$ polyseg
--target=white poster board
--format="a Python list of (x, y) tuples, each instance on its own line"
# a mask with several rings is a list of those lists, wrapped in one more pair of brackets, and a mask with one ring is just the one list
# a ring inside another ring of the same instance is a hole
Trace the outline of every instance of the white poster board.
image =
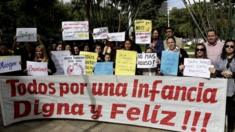
[(70, 56), (71, 55), (70, 51), (51, 51), (51, 58), (54, 63), (54, 64), (56, 68), (56, 73), (53, 74), (55, 75), (64, 75), (64, 57)]
[(20, 65), (21, 61), (21, 56), (0, 56), (0, 73), (4, 73), (8, 72), (17, 71), (21, 70), (21, 63)]
[(19, 42), (36, 42), (37, 40), (37, 28), (16, 28), (16, 41)]
[(121, 42), (125, 41), (125, 32), (118, 32), (114, 33), (109, 33), (108, 36), (108, 41), (113, 42), (113, 41), (117, 42)]
[(138, 54), (137, 57), (137, 68), (156, 68), (157, 66), (157, 54), (155, 53), (140, 53), (142, 54)]
[(83, 56), (67, 56), (69, 57), (64, 57), (64, 71), (65, 75), (85, 75), (86, 71), (85, 66), (85, 57)]
[(89, 40), (89, 25), (88, 21), (64, 21), (66, 22), (62, 22), (62, 36), (64, 41), (69, 40), (67, 41), (72, 40)]
[(136, 38), (136, 44), (150, 44), (151, 42), (151, 32), (137, 32), (136, 34), (135, 32)]
[(94, 28), (93, 31), (93, 36), (94, 40), (107, 39), (108, 37), (108, 27), (103, 27), (99, 28)]
[(27, 63), (27, 75), (34, 76), (48, 76), (48, 63), (46, 62), (38, 62), (29, 61), (25, 62)]
[(184, 76), (201, 77), (206, 78), (210, 78), (210, 73), (209, 68), (211, 67), (211, 63), (210, 59), (197, 59), (189, 58), (185, 58), (184, 61), (184, 65), (185, 67), (183, 73)]

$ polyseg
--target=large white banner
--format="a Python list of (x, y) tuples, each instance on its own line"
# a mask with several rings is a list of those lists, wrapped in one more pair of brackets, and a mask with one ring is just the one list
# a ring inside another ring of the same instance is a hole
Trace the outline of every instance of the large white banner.
[(37, 40), (37, 28), (16, 28), (16, 41), (19, 42), (36, 42)]
[(28, 61), (26, 62), (27, 68), (27, 75), (34, 76), (48, 76), (48, 63), (46, 62), (38, 62)]
[(141, 53), (137, 55), (137, 68), (156, 68), (157, 66), (157, 54), (155, 53)]
[(63, 40), (89, 40), (89, 25), (88, 21), (65, 21), (67, 22), (62, 22), (62, 31), (63, 29), (62, 34)]
[(210, 78), (210, 73), (209, 69), (211, 66), (211, 61), (208, 59), (197, 59), (189, 58), (185, 58), (184, 61), (184, 65), (185, 67), (183, 72), (184, 76), (202, 77), (206, 78)]
[(50, 118), (58, 118), (81, 119), (135, 125), (177, 131), (217, 132), (224, 132), (226, 95), (227, 80), (223, 79), (207, 79), (183, 77), (164, 77), (157, 76), (153, 77), (143, 76), (50, 76), (48, 77), (0, 77), (0, 88), (1, 104), (4, 126), (9, 125), (16, 122), (33, 119)]
[(4, 73), (8, 72), (17, 71), (21, 70), (21, 66), (20, 61), (21, 63), (21, 57), (19, 56), (0, 56), (0, 73)]
[(56, 68), (56, 73), (53, 74), (57, 75), (64, 75), (64, 57), (70, 56), (71, 52), (70, 54), (70, 51), (51, 51), (51, 58), (53, 61)]
[(69, 57), (64, 57), (64, 71), (65, 75), (85, 75), (86, 70), (85, 67), (85, 56), (67, 56)]

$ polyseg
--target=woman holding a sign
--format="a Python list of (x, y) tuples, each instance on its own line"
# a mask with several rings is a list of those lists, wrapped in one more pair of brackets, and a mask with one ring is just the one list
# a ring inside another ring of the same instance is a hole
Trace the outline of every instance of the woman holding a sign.
[(56, 72), (55, 66), (53, 62), (54, 61), (50, 61), (52, 60), (48, 57), (46, 49), (44, 45), (38, 45), (35, 49), (35, 56), (34, 61), (37, 62), (47, 62), (48, 64), (48, 74), (50, 75)]
[[(203, 43), (199, 43), (198, 45), (197, 43), (195, 49), (194, 54), (194, 58), (201, 59), (209, 59), (207, 57), (207, 53), (205, 45)], [(179, 67), (180, 72), (184, 73), (183, 72), (184, 68), (185, 70), (185, 65), (183, 64), (182, 63)]]
[(188, 56), (187, 52), (183, 49), (177, 47), (175, 38), (173, 37), (168, 37), (166, 40), (168, 48), (164, 51), (162, 52), (161, 65), (160, 69), (161, 73), (161, 74), (166, 75), (175, 75), (182, 76), (182, 74), (178, 68), (179, 68), (179, 65), (183, 64), (184, 60), (184, 58), (188, 58)]
[[(152, 76), (159, 75), (159, 70), (160, 72), (159, 66), (157, 66), (160, 62), (160, 61), (157, 56), (157, 54), (154, 49), (153, 49), (149, 47), (145, 49), (145, 53), (147, 54), (138, 54), (138, 58), (137, 67), (142, 65), (143, 66), (149, 67), (150, 68), (146, 68), (138, 69), (142, 71), (142, 75)], [(144, 60), (141, 58), (145, 58)]]
[(207, 57), (207, 53), (205, 45), (202, 43), (198, 43), (200, 44), (197, 44), (195, 49), (194, 56), (195, 58), (208, 59)]
[(224, 45), (223, 47), (221, 56), (215, 65), (215, 70), (214, 68), (213, 72), (217, 77), (221, 77), (229, 79), (228, 80), (227, 93), (227, 97), (226, 112), (228, 116), (228, 132), (233, 131), (235, 123), (235, 78), (235, 41), (233, 40), (227, 40)]

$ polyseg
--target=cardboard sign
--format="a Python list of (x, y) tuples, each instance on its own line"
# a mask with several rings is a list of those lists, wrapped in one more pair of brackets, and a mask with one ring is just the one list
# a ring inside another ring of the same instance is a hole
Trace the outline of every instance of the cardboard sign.
[(160, 69), (161, 73), (163, 73), (165, 75), (177, 75), (178, 71), (179, 59), (179, 52), (166, 51), (162, 51), (161, 64)]
[(117, 42), (121, 42), (125, 41), (125, 32), (118, 32), (114, 33), (109, 33), (108, 36), (108, 41), (112, 42), (115, 41)]
[(64, 71), (65, 75), (85, 75), (85, 57), (83, 56), (67, 56), (69, 57), (64, 57)]
[(70, 51), (51, 51), (51, 58), (54, 63), (54, 64), (56, 68), (56, 73), (53, 74), (55, 75), (64, 75), (64, 57), (70, 56), (71, 52), (70, 54)]
[(16, 28), (16, 41), (19, 42), (37, 42), (37, 28)]
[(184, 76), (202, 77), (206, 78), (210, 78), (210, 73), (209, 68), (211, 67), (211, 63), (210, 59), (197, 59), (189, 58), (185, 58), (184, 61), (184, 65), (185, 67), (183, 72)]
[(64, 76), (32, 77), (5, 77), (0, 77), (0, 102), (4, 126), (21, 121), (35, 119), (48, 119), (52, 118), (65, 119), (77, 119), (125, 124), (164, 129), (174, 131), (189, 132), (193, 131), (198, 132), (224, 132), (227, 80), (223, 79), (207, 79), (187, 77), (168, 77), (160, 76), (156, 77), (136, 76)]
[(115, 76), (116, 75), (135, 75), (136, 67), (136, 63), (137, 53), (134, 51), (117, 50), (116, 57)]
[(98, 54), (96, 53), (91, 52), (87, 52), (81, 51), (80, 54), (81, 56), (85, 56), (85, 60), (86, 70), (86, 75), (92, 75), (93, 73), (94, 66), (97, 61)]
[(138, 54), (137, 63), (137, 68), (156, 68), (157, 66), (157, 54), (155, 53), (140, 53), (142, 54)]
[(48, 63), (46, 62), (38, 62), (29, 61), (25, 62), (27, 63), (27, 75), (34, 76), (48, 76)]
[(88, 21), (65, 21), (67, 22), (62, 22), (62, 27), (63, 33), (62, 31), (63, 40), (89, 40), (89, 28)]
[(95, 64), (94, 75), (113, 75), (113, 62), (98, 62)]
[(103, 27), (101, 28), (94, 28), (93, 31), (93, 38), (96, 40), (103, 39), (107, 39), (108, 37), (108, 27)]
[(20, 65), (21, 60), (21, 56), (0, 56), (0, 73), (4, 73), (8, 72), (17, 71), (21, 70), (21, 63)]
[(152, 21), (150, 20), (135, 20), (135, 32), (151, 32), (152, 30)]
[(136, 38), (135, 40), (136, 44), (150, 44), (151, 42), (151, 37), (152, 25), (152, 21), (148, 20), (136, 20), (135, 23), (135, 38)]

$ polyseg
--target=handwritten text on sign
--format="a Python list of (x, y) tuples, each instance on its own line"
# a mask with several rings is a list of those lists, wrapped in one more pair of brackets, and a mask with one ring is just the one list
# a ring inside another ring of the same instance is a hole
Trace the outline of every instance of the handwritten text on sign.
[(156, 68), (157, 66), (157, 54), (155, 53), (140, 53), (142, 54), (138, 54), (137, 63), (137, 68)]
[(82, 51), (81, 50), (80, 55), (85, 57), (85, 63), (86, 71), (86, 75), (92, 75), (93, 73), (93, 71), (95, 64), (97, 61), (98, 54), (97, 53), (89, 52)]
[(69, 57), (64, 57), (64, 71), (65, 75), (85, 75), (85, 57), (83, 56), (67, 56)]
[(49, 77), (39, 77), (35, 78), (29, 77), (0, 77), (1, 106), (2, 110), (4, 125), (8, 125), (15, 122), (31, 119), (46, 118), (64, 118), (81, 119), (121, 123), (135, 125), (179, 131), (224, 132), (226, 92), (227, 81), (223, 79), (211, 79), (209, 80), (197, 78), (162, 77), (128, 76), (77, 76), (51, 76)]
[(21, 66), (20, 61), (21, 63), (21, 57), (19, 56), (1, 56), (0, 59), (0, 73), (4, 73), (9, 72), (21, 70)]
[(38, 62), (28, 61), (26, 62), (27, 68), (27, 74), (31, 76), (48, 76), (48, 63), (46, 62)]
[(137, 53), (134, 51), (118, 50), (117, 49), (116, 57), (115, 74), (116, 75), (135, 75), (136, 69), (136, 63)]
[(119, 41), (120, 42), (125, 41), (125, 32), (116, 32), (114, 33), (109, 33), (108, 36), (108, 41), (112, 41), (110, 42), (115, 41)]
[(103, 39), (107, 39), (108, 37), (108, 27), (103, 27), (101, 28), (94, 28), (93, 31), (93, 38), (96, 40)]
[(161, 73), (163, 73), (165, 75), (177, 75), (178, 70), (179, 58), (179, 52), (166, 51), (162, 51), (162, 56), (160, 69)]
[(185, 67), (183, 72), (184, 76), (188, 76), (201, 77), (210, 78), (210, 73), (209, 68), (211, 65), (211, 61), (208, 59), (198, 59), (186, 58), (185, 57), (184, 62)]
[(62, 27), (63, 33), (62, 31), (63, 40), (88, 40), (89, 38), (89, 28), (88, 21), (65, 21), (67, 22), (62, 22)]
[(37, 40), (37, 28), (17, 28), (16, 31), (16, 41), (19, 42), (36, 42)]

